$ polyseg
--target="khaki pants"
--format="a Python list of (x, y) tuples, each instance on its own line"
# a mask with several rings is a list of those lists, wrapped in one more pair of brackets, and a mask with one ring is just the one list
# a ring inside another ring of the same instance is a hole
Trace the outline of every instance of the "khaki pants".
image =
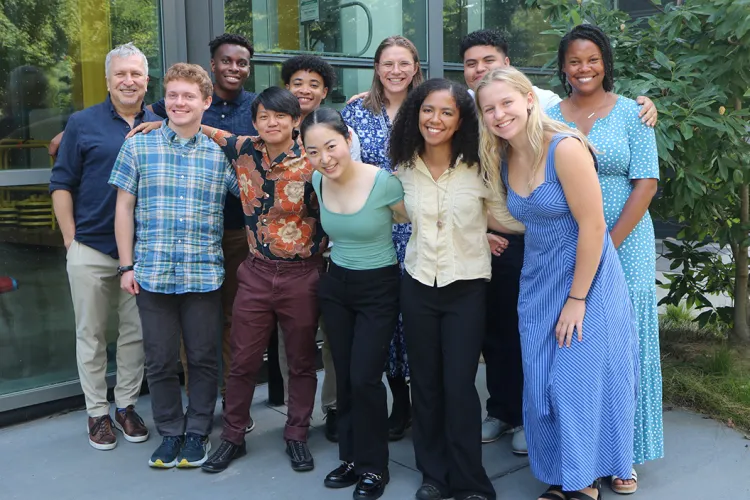
[(106, 376), (107, 366), (107, 345), (105, 337), (110, 309), (110, 301), (116, 299), (119, 324), (116, 353), (117, 377), (114, 391), (116, 407), (123, 408), (136, 403), (143, 379), (144, 363), (141, 323), (134, 297), (121, 290), (117, 274), (118, 260), (74, 240), (67, 253), (67, 268), (76, 322), (76, 344), (77, 364), (80, 381), (85, 397), (87, 412), (90, 417), (99, 417), (109, 413)]
[[(332, 356), (329, 345), (327, 336), (321, 319), (318, 325), (323, 333), (322, 358), (324, 370), (324, 378), (321, 393), (321, 409), (324, 414), (330, 409), (336, 409), (337, 394), (336, 389), (336, 375)], [(289, 373), (284, 342), (284, 338), (279, 325), (279, 365), (284, 384), (284, 394), (289, 395), (287, 390)]]

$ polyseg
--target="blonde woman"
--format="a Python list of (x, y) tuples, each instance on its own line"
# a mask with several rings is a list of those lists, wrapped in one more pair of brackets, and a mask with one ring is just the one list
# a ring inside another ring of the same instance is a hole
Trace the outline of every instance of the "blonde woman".
[(633, 420), (636, 406), (638, 371), (638, 340), (625, 277), (607, 229), (594, 158), (587, 139), (577, 131), (545, 117), (529, 81), (520, 71), (509, 67), (495, 70), (486, 76), (478, 86), (476, 100), (482, 119), (480, 150), (483, 165), (497, 165), (511, 214), (526, 226), (525, 249), (518, 307), (524, 374), (524, 420), (532, 470), (538, 479), (552, 486), (538, 498), (552, 500), (597, 500), (601, 499), (600, 477), (614, 475), (629, 479), (633, 455)]

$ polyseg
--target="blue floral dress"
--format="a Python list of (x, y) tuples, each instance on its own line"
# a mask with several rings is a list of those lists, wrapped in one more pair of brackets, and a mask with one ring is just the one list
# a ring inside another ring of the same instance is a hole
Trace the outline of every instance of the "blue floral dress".
[[(347, 125), (355, 131), (360, 141), (361, 151), (361, 161), (368, 164), (375, 165), (389, 172), (393, 172), (387, 149), (392, 125), (385, 109), (378, 115), (363, 107), (363, 99), (357, 99), (345, 107), (342, 111), (342, 115)], [(391, 377), (409, 377), (409, 371), (406, 350), (404, 340), (402, 319), (400, 315), (398, 322), (390, 347), (387, 374)], [(411, 224), (394, 224), (392, 236), (402, 274), (403, 276), (406, 246), (411, 235)]]
[[(641, 464), (648, 460), (661, 458), (664, 454), (662, 412), (662, 376), (660, 362), (659, 331), (656, 294), (655, 257), (655, 236), (652, 220), (648, 211), (617, 250), (628, 286), (630, 298), (635, 310), (640, 349), (640, 383), (634, 430), (634, 463)], [(610, 230), (615, 225), (633, 189), (631, 181), (637, 179), (659, 179), (659, 164), (654, 130), (643, 124), (638, 116), (640, 106), (633, 100), (620, 96), (609, 115), (596, 121), (587, 136), (598, 152), (599, 177), (603, 195), (605, 219)], [(575, 128), (575, 123), (565, 122), (559, 104), (547, 110), (548, 116)]]

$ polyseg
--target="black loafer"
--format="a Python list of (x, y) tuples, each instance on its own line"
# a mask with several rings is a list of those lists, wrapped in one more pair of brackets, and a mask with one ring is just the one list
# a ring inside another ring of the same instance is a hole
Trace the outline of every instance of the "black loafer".
[(306, 442), (290, 440), (287, 442), (286, 451), (290, 458), (292, 469), (299, 472), (314, 470), (314, 461)]
[(359, 478), (354, 470), (354, 464), (351, 462), (342, 462), (342, 464), (327, 475), (324, 480), (324, 485), (329, 488), (343, 488), (351, 486), (358, 482)]
[(415, 495), (417, 500), (441, 500), (444, 498), (450, 498), (450, 496), (444, 496), (441, 492), (437, 487), (433, 485), (428, 483), (424, 483), (417, 491)]
[(378, 474), (367, 472), (361, 475), (353, 494), (354, 500), (370, 500), (379, 498), (383, 495), (385, 488), (389, 481), (389, 474), (387, 469), (383, 473)]
[(244, 440), (241, 445), (236, 445), (230, 442), (223, 440), (218, 449), (200, 466), (204, 472), (216, 473), (224, 471), (234, 459), (244, 456), (246, 453), (246, 445)]

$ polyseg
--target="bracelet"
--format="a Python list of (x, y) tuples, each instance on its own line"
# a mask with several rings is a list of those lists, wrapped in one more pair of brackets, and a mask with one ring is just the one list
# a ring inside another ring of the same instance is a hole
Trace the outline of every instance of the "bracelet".
[(577, 297), (570, 295), (568, 295), (568, 298), (571, 299), (579, 301), (585, 301), (586, 299), (586, 297), (580, 298), (581, 297)]

